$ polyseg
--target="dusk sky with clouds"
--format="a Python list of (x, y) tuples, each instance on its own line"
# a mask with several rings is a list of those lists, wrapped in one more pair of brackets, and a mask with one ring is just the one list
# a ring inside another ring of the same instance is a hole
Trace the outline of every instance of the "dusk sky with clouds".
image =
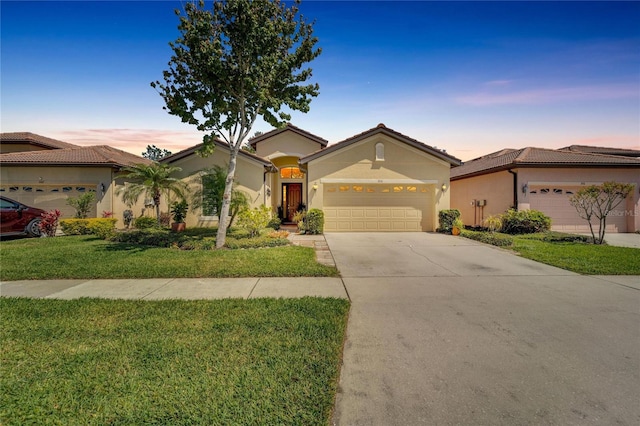
[[(501, 149), (529, 146), (557, 148), (575, 144), (640, 148), (640, 2), (453, 2), (303, 1), (301, 11), (305, 17), (316, 20), (315, 34), (324, 53), (310, 65), (321, 90), (307, 114), (293, 112), (292, 123), (334, 143), (382, 123), (391, 128), (465, 160)], [(1, 132), (27, 131), (81, 145), (107, 144), (139, 155), (149, 143), (175, 152), (200, 142), (202, 134), (162, 110), (163, 100), (148, 83), (161, 78), (172, 52), (167, 43), (178, 38), (176, 10), (186, 1), (43, 1), (0, 1), (1, 27)], [(271, 127), (259, 121), (252, 131), (268, 131)]]

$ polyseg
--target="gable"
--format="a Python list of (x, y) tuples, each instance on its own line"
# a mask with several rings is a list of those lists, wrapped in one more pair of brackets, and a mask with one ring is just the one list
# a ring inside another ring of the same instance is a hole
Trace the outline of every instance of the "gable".
[(269, 159), (285, 156), (289, 156), (302, 157), (322, 149), (323, 145), (319, 142), (289, 129), (285, 130), (267, 138), (262, 139), (254, 145), (258, 156)]
[(449, 177), (450, 163), (385, 134), (374, 134), (326, 155), (320, 156), (308, 162), (309, 179), (341, 179), (345, 178), (354, 179), (409, 179), (423, 181), (439, 181)]

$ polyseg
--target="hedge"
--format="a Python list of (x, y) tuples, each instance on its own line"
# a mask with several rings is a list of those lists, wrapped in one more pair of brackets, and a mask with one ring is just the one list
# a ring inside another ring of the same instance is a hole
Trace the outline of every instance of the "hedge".
[(460, 236), (474, 240), (479, 241), (483, 243), (490, 244), (495, 246), (504, 247), (513, 245), (514, 240), (512, 236), (504, 234), (498, 233), (486, 232), (470, 231), (472, 230), (462, 229)]

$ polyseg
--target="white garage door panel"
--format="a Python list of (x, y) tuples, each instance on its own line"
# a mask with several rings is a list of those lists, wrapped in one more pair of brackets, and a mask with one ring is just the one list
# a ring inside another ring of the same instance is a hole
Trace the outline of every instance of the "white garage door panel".
[[(60, 210), (63, 219), (73, 218), (76, 212), (74, 208), (65, 203), (69, 197), (77, 197), (87, 192), (95, 192), (95, 186), (91, 187), (87, 186), (63, 186), (41, 185), (35, 185), (33, 186), (21, 186), (3, 187), (4, 191), (0, 191), (0, 193), (6, 196), (29, 206), (36, 207), (48, 211), (55, 209)], [(88, 217), (96, 217), (96, 202), (95, 199)]]
[(430, 186), (426, 185), (412, 187), (410, 192), (401, 186), (402, 191), (398, 191), (398, 187), (386, 185), (367, 185), (356, 191), (349, 185), (325, 185), (324, 200), (325, 228), (326, 232), (351, 232), (432, 231), (432, 215), (433, 205), (431, 197), (433, 190)]
[[(531, 189), (530, 198), (530, 205), (531, 209), (539, 210), (552, 218), (552, 230), (567, 232), (589, 232), (589, 226), (586, 220), (582, 219), (575, 208), (570, 204), (569, 199), (571, 195), (576, 193), (580, 188), (576, 187), (562, 187), (558, 185), (554, 186), (549, 186), (535, 187)], [(608, 216), (606, 227), (607, 232), (627, 232), (626, 219), (624, 212), (624, 202)], [(598, 223), (596, 218), (592, 223), (596, 232), (598, 229)]]

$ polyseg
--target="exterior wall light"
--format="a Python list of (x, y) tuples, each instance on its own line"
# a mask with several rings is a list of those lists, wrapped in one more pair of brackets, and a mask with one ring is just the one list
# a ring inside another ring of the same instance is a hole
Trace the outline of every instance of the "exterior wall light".
[(314, 189), (312, 190), (317, 190), (318, 188), (318, 184), (316, 183), (314, 183), (312, 187)]
[(446, 183), (443, 183), (441, 187), (441, 188), (443, 192), (447, 190), (447, 186)]
[(523, 194), (527, 194), (528, 190), (528, 184), (525, 184), (522, 186), (522, 190)]
[(106, 191), (106, 188), (104, 183), (100, 183), (99, 187), (101, 191), (101, 194), (104, 195)]

